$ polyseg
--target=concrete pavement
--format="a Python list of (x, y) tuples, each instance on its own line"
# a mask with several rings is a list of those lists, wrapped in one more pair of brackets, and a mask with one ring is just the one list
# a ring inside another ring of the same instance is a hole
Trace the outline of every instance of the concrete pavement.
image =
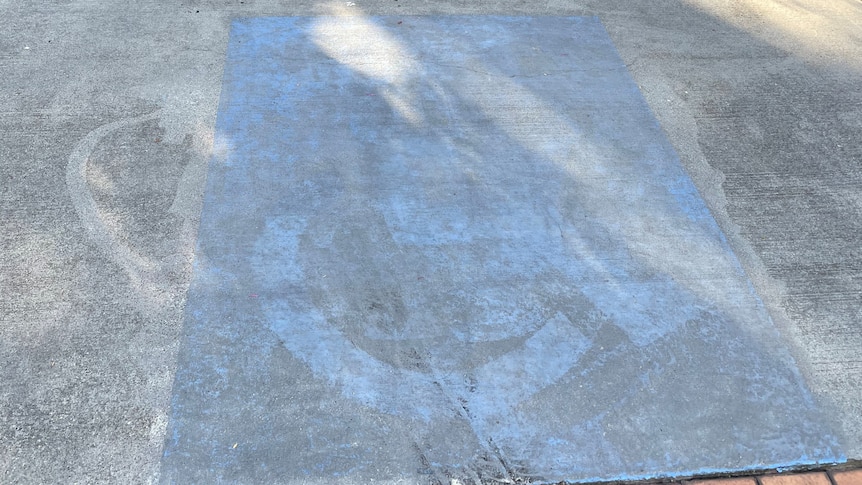
[(138, 4), (122, 11), (86, 2), (57, 6), (7, 5), (11, 29), (2, 34), (2, 209), (2, 469), (4, 482), (226, 481), (307, 483), (489, 479), (588, 480), (709, 472), (860, 459), (860, 197), (860, 92), (859, 3), (736, 3), (731, 9), (674, 2), (628, 5), (417, 4), (393, 1), (360, 3)]

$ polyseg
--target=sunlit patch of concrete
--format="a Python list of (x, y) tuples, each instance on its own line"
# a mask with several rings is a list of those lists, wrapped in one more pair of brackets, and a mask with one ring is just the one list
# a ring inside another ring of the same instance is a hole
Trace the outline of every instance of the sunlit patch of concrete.
[(862, 73), (862, 2), (855, 0), (815, 0), (802, 2), (797, 0), (742, 0), (731, 2), (720, 2), (705, 0), (684, 0), (690, 5), (712, 15), (762, 41), (801, 57), (811, 63), (829, 68), (852, 69)]
[(363, 75), (382, 83), (380, 93), (393, 109), (412, 125), (420, 125), (424, 122), (421, 112), (417, 109), (415, 99), (409, 85), (422, 76), (421, 65), (411, 57), (409, 49), (387, 31), (379, 26), (369, 17), (356, 14), (355, 10), (340, 4), (331, 4), (329, 8), (333, 17), (323, 17), (316, 21), (312, 29), (312, 38), (316, 45), (331, 58)]

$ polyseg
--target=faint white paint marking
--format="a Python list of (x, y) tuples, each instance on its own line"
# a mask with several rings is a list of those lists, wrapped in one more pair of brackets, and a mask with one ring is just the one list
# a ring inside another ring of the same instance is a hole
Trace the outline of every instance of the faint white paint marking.
[(158, 265), (136, 252), (121, 239), (119, 229), (109, 213), (100, 210), (94, 198), (86, 177), (88, 164), (93, 151), (106, 136), (120, 129), (159, 118), (161, 110), (144, 115), (120, 120), (103, 125), (87, 134), (75, 147), (70, 154), (66, 169), (66, 184), (74, 207), (91, 241), (126, 272), (134, 287), (150, 302), (160, 301), (159, 294), (163, 292), (156, 275)]

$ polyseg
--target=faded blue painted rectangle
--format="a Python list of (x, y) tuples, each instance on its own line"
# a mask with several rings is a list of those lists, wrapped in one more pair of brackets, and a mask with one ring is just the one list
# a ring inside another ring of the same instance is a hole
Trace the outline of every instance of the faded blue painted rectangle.
[(771, 467), (840, 459), (840, 452), (773, 325), (724, 238), (596, 18), (333, 16), (329, 17), (242, 19), (233, 23), (207, 187), (163, 471), (167, 481), (277, 481), (295, 483), (366, 483), (371, 480), (426, 481), (456, 479), (609, 480)]

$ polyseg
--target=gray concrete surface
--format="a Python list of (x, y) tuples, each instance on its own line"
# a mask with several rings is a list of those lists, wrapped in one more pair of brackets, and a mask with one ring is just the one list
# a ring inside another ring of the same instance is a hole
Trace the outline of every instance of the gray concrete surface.
[(5, 28), (0, 33), (0, 205), (0, 324), (0, 469), (4, 483), (146, 482), (158, 479), (204, 185), (207, 161), (222, 148), (213, 137), (231, 20), (236, 17), (318, 15), (344, 11), (352, 15), (413, 14), (597, 15), (764, 303), (820, 409), (825, 412), (850, 459), (862, 457), (860, 282), (861, 149), (856, 134), (862, 129), (860, 3), (848, 2), (676, 2), (549, 2), (539, 5), (516, 2), (358, 2), (349, 8), (344, 2), (180, 2), (131, 4), (3, 2)]

